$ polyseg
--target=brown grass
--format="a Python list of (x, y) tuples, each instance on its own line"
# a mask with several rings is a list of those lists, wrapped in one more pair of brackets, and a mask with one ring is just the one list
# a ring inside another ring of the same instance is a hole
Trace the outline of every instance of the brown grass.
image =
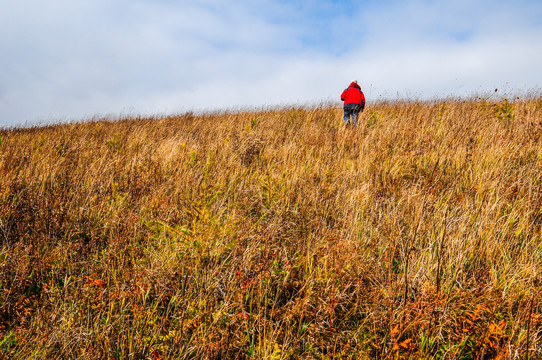
[(0, 131), (0, 357), (15, 359), (360, 359), (533, 359), (542, 357), (542, 171), (542, 98), (490, 102), (486, 100), (382, 103), (367, 107), (358, 129), (345, 129), (340, 108), (328, 107), (247, 112), (104, 121)]

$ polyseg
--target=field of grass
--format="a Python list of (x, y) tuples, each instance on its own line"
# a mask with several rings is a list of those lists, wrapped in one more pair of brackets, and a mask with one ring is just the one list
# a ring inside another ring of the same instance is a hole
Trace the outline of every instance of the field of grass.
[(263, 111), (97, 121), (23, 129), (0, 129), (0, 359), (542, 359), (542, 98), (525, 99), (412, 102), (385, 102), (368, 106), (357, 129), (345, 128), (340, 107), (291, 108)]

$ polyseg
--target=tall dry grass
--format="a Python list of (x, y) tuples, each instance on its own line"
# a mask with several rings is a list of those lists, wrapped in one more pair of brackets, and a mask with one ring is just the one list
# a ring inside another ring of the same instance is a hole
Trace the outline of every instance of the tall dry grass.
[(381, 103), (367, 108), (357, 129), (344, 128), (339, 108), (292, 109), (93, 122), (0, 131), (0, 356), (15, 359), (243, 359), (357, 359), (361, 358), (414, 359), (517, 359), (542, 357), (542, 239), (542, 98), (490, 101), (485, 100)]

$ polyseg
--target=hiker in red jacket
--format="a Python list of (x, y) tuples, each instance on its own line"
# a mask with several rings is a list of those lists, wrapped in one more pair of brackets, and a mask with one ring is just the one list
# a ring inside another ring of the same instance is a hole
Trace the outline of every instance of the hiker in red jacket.
[(360, 87), (357, 82), (357, 80), (353, 80), (347, 89), (345, 89), (341, 95), (341, 100), (344, 101), (344, 119), (348, 127), (350, 123), (350, 117), (352, 117), (352, 124), (354, 127), (357, 123), (358, 114), (364, 110), (365, 104), (365, 98), (363, 93)]

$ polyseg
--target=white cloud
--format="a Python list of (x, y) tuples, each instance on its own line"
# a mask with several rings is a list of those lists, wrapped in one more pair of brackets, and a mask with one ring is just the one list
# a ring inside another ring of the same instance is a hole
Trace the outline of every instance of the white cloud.
[(309, 0), (294, 2), (265, 0), (233, 1), (157, 1), (53, 0), (45, 3), (34, 0), (0, 0), (3, 9), (9, 9), (0, 13), (0, 47), (5, 50), (0, 66), (7, 71), (0, 72), (0, 127), (51, 120), (78, 119), (103, 114), (152, 114), (196, 110), (310, 102), (337, 98), (350, 78), (357, 77), (363, 85), (369, 101), (379, 97), (412, 94), (423, 97), (461, 95), (507, 86), (512, 90), (538, 87), (542, 82), (541, 47), (542, 29), (542, 6), (536, 1), (506, 2), (485, 0), (480, 2), (407, 0), (388, 3), (368, 2), (355, 6), (329, 0)]

